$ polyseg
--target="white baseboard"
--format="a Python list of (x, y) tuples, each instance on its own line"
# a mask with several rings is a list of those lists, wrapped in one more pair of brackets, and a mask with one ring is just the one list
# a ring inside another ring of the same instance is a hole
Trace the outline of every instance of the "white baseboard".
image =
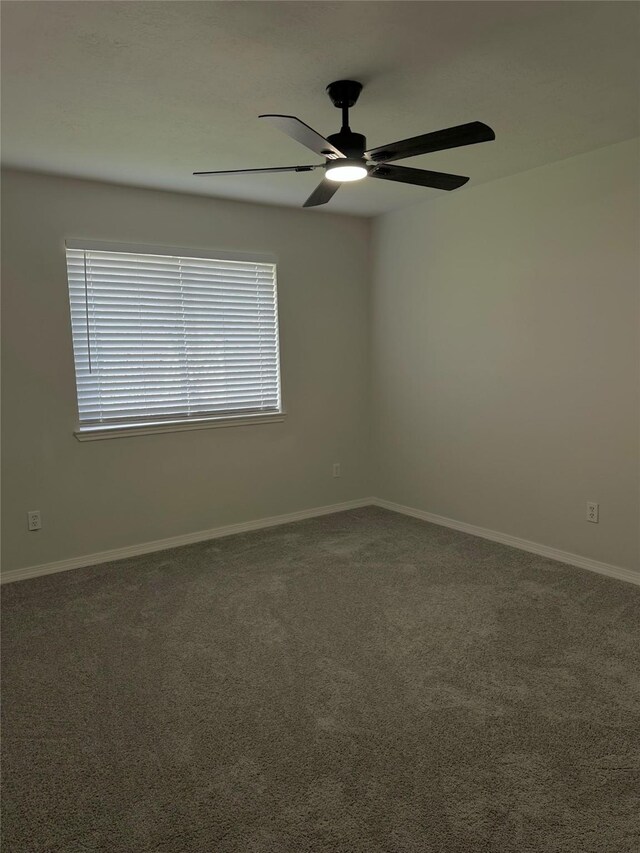
[(503, 544), (564, 563), (598, 573), (610, 577), (640, 585), (640, 573), (633, 570), (605, 563), (499, 532), (413, 508), (382, 499), (374, 498), (370, 501), (373, 505), (476, 536)]
[(0, 576), (0, 583), (7, 583), (104, 563), (223, 537), (235, 534), (252, 531), (371, 505), (373, 498), (364, 498), (315, 508), (210, 529), (105, 551), (58, 561), (3, 572)]
[(640, 585), (640, 572), (604, 563), (537, 543), (378, 498), (369, 497), (220, 527), (67, 559), (3, 572), (0, 576), (2, 584), (118, 560), (236, 534), (270, 527), (371, 505), (376, 506), (506, 545), (617, 579)]

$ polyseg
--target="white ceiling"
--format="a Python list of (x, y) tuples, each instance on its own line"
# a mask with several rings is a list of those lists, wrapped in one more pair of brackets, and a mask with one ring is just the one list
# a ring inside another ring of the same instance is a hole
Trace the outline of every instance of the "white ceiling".
[[(295, 114), (325, 135), (339, 130), (339, 115), (323, 91), (329, 82), (346, 77), (364, 82), (364, 91), (352, 115), (351, 128), (366, 135), (371, 146), (474, 120), (485, 121), (497, 131), (495, 142), (423, 156), (402, 163), (472, 176), (470, 186), (627, 139), (638, 135), (639, 76), (638, 29), (640, 6), (630, 2), (229, 2), (2, 2), (3, 162), (11, 166), (173, 190), (299, 206), (319, 180), (319, 173), (203, 178), (191, 177), (192, 170), (288, 165), (318, 162), (314, 155), (256, 117), (261, 113)], [(373, 215), (437, 196), (437, 191), (371, 180), (341, 188), (325, 210)]]

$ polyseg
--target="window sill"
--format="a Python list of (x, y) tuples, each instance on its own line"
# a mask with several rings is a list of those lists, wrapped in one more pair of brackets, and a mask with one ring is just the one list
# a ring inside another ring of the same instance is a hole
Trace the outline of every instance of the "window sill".
[(74, 432), (75, 438), (81, 442), (171, 432), (251, 425), (256, 424), (284, 422), (286, 416), (286, 412), (273, 412), (231, 416), (218, 416), (189, 420), (153, 422), (125, 425), (119, 425), (107, 426), (103, 425), (84, 427)]

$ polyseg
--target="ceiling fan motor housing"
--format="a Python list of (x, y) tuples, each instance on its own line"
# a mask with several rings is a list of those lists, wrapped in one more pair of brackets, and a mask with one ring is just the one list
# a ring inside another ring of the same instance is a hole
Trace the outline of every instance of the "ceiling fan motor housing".
[(348, 130), (343, 129), (339, 132), (328, 136), (327, 140), (349, 158), (362, 158), (367, 146), (365, 136)]

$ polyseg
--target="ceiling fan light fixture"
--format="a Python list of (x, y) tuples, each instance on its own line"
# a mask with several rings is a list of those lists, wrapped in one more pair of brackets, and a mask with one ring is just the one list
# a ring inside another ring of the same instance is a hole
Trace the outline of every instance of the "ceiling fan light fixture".
[(350, 160), (345, 158), (328, 163), (326, 169), (326, 179), (336, 182), (352, 182), (360, 180), (366, 177), (368, 173), (366, 167), (358, 160)]

